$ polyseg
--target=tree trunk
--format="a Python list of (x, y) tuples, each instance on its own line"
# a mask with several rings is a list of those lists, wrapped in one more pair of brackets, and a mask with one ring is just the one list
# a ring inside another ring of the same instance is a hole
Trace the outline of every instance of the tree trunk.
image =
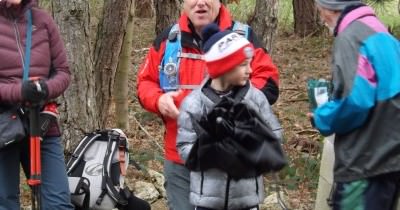
[[(151, 18), (153, 17), (155, 12), (154, 11), (154, 5), (153, 0), (135, 0), (135, 16), (139, 18)], [(156, 1), (158, 0), (154, 0)]]
[(66, 46), (72, 75), (72, 83), (68, 90), (61, 98), (62, 106), (60, 107), (61, 117), (61, 123), (63, 130), (63, 138), (65, 142), (65, 150), (70, 151), (82, 137), (84, 133), (99, 129), (104, 128), (108, 114), (110, 104), (114, 78), (122, 45), (122, 40), (125, 33), (125, 29), (131, 1), (117, 1), (105, 0), (103, 10), (103, 17), (100, 22), (98, 27), (92, 27), (91, 18), (91, 1), (71, 0), (53, 0), (51, 3), (51, 9), (55, 20), (58, 24)]
[(265, 47), (269, 53), (272, 53), (273, 47), (274, 38), (276, 34), (278, 25), (278, 0), (257, 0), (254, 15), (249, 21), (252, 28), (259, 39), (263, 42)]
[(176, 22), (179, 16), (180, 16), (181, 8), (180, 6), (181, 2), (180, 0), (157, 0), (155, 1), (156, 23), (155, 30), (156, 34), (160, 34), (164, 29)]
[(134, 0), (131, 0), (132, 4), (126, 28), (126, 32), (124, 38), (123, 45), (117, 70), (115, 78), (114, 90), (114, 94), (116, 123), (117, 127), (126, 130), (129, 126), (128, 122), (129, 118), (128, 104), (128, 74), (132, 67), (131, 57), (133, 41), (133, 33), (135, 10)]
[(101, 127), (105, 127), (108, 119), (109, 111), (111, 105), (114, 83), (115, 74), (117, 69), (120, 54), (122, 47), (123, 38), (125, 33), (127, 21), (129, 16), (131, 1), (109, 0), (104, 0), (103, 18), (100, 23), (97, 35), (97, 40), (94, 53), (95, 69), (95, 77), (96, 99), (99, 108), (98, 117), (101, 123)]
[(90, 21), (89, 8), (89, 4), (87, 1), (73, 0), (53, 0), (51, 4), (54, 19), (57, 22), (64, 40), (68, 55), (72, 77), (71, 84), (69, 88), (61, 98), (61, 105), (60, 109), (61, 117), (61, 124), (63, 132), (63, 138), (65, 142), (65, 148), (68, 152), (75, 145), (77, 141), (81, 139), (84, 133), (99, 127), (99, 122), (97, 114), (97, 106), (95, 98), (95, 89), (94, 76), (91, 43), (89, 25)]
[(319, 18), (317, 9), (315, 5), (315, 1), (313, 0), (293, 0), (294, 22), (294, 30), (296, 34), (302, 37), (304, 37), (312, 35), (316, 35), (320, 32), (321, 26), (319, 22)]

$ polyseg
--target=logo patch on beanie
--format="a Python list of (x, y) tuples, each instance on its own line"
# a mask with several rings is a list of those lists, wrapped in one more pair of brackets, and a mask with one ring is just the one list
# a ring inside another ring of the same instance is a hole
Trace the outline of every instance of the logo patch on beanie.
[(228, 48), (232, 45), (233, 41), (237, 40), (241, 38), (240, 35), (239, 35), (235, 33), (231, 33), (219, 42), (218, 45), (219, 52), (222, 52)]
[(243, 51), (247, 59), (248, 58), (252, 58), (254, 56), (254, 52), (253, 48), (249, 47), (245, 47)]

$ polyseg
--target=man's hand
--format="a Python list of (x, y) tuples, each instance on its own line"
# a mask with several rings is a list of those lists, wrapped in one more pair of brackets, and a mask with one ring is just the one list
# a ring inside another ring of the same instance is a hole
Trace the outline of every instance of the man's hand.
[(158, 100), (158, 101), (157, 105), (160, 112), (163, 116), (168, 117), (173, 119), (177, 119), (178, 115), (179, 115), (179, 111), (174, 102), (174, 98), (181, 94), (181, 91), (175, 91), (171, 92), (168, 92), (162, 95)]
[(316, 128), (315, 127), (314, 118), (314, 114), (312, 113), (307, 113), (307, 117), (308, 117), (311, 123), (312, 127)]

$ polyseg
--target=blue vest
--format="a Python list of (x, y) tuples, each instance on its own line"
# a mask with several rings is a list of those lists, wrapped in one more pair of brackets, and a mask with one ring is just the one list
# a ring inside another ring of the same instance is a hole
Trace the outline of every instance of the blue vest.
[[(159, 77), (160, 85), (161, 89), (165, 92), (174, 91), (181, 89), (194, 89), (199, 85), (179, 85), (179, 74), (180, 62), (181, 58), (185, 58), (199, 60), (203, 60), (203, 55), (199, 54), (187, 53), (182, 53), (182, 48), (181, 41), (182, 37), (180, 29), (179, 24), (175, 24), (171, 29), (169, 33), (164, 54), (159, 68)], [(237, 33), (242, 35), (248, 39), (249, 37), (249, 26), (245, 24), (235, 21), (232, 30)]]

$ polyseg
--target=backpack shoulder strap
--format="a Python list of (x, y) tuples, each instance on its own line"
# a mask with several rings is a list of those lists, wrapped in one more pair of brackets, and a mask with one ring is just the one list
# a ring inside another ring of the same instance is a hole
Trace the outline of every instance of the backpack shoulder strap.
[(126, 171), (130, 161), (129, 158), (129, 149), (128, 138), (124, 132), (120, 129), (112, 129), (112, 131), (119, 135), (118, 146), (118, 160), (120, 164), (120, 171), (122, 176), (126, 176)]
[(67, 164), (67, 174), (68, 174), (75, 168), (78, 163), (90, 146), (97, 138), (101, 136), (101, 134), (97, 132), (93, 133), (92, 133), (85, 136), (78, 145), (71, 156)]
[[(76, 210), (85, 209), (89, 209), (90, 207), (90, 180), (85, 177), (69, 177), (68, 181), (70, 186), (70, 190), (71, 195), (83, 195), (82, 208), (76, 207)], [(71, 188), (71, 185), (72, 186), (74, 187)]]
[(191, 84), (179, 84), (179, 75), (180, 61), (182, 58), (196, 60), (204, 60), (204, 56), (202, 54), (183, 52), (182, 47), (182, 36), (179, 24), (174, 24), (169, 33), (166, 43), (165, 51), (159, 69), (159, 77), (160, 85), (161, 89), (165, 92), (171, 91), (175, 91), (179, 89), (188, 89), (192, 90), (200, 86), (196, 84), (193, 85)]
[(160, 88), (165, 92), (178, 90), (179, 83), (179, 72), (178, 70), (180, 61), (179, 56), (182, 50), (181, 41), (181, 32), (179, 24), (175, 24), (171, 29), (168, 36), (166, 43), (165, 51), (162, 59), (159, 71)]
[(99, 197), (96, 202), (99, 206), (101, 203), (106, 193), (116, 202), (121, 205), (127, 205), (127, 201), (123, 198), (122, 197), (115, 187), (111, 177), (110, 175), (112, 160), (118, 150), (118, 141), (120, 140), (120, 136), (117, 132), (113, 131), (110, 131), (108, 135), (108, 141), (107, 150), (104, 158), (103, 165), (103, 170), (102, 189), (103, 191)]
[(30, 64), (31, 56), (32, 35), (33, 26), (32, 15), (32, 11), (33, 10), (29, 9), (26, 11), (27, 25), (26, 34), (26, 38), (25, 57), (23, 67), (23, 80), (25, 81), (29, 79)]
[(232, 31), (233, 31), (239, 34), (244, 36), (247, 39), (249, 39), (249, 36), (250, 26), (246, 24), (242, 23), (238, 21), (234, 21), (233, 28), (232, 26)]
[(126, 176), (126, 173), (127, 167), (129, 163), (129, 156), (127, 144), (127, 140), (126, 137), (121, 136), (119, 137), (118, 146), (118, 160), (120, 164), (120, 171), (122, 176)]

